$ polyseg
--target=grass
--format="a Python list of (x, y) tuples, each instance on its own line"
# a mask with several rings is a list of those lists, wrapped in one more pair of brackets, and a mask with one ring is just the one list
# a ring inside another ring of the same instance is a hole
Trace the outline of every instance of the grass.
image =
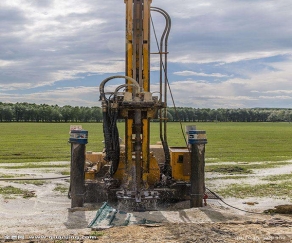
[(69, 167), (69, 165), (63, 164), (51, 164), (35, 163), (25, 163), (25, 164), (9, 166), (1, 166), (1, 164), (0, 163), (0, 168), (7, 169), (18, 169), (33, 168), (31, 169), (36, 168), (54, 168), (59, 167), (57, 168)]
[(253, 169), (260, 169), (269, 168), (273, 168), (290, 164), (292, 163), (286, 161), (282, 161), (276, 162), (278, 161), (273, 161), (271, 162), (251, 163), (236, 165), (225, 165), (227, 164), (222, 165), (218, 164), (219, 165), (206, 165), (205, 170), (207, 172), (214, 172), (228, 174), (246, 174), (253, 173)]
[(34, 195), (34, 194), (26, 190), (21, 190), (23, 189), (16, 188), (12, 186), (6, 186), (4, 187), (0, 187), (0, 194), (2, 194), (5, 200), (6, 199), (11, 199), (16, 198), (13, 196), (17, 196), (22, 195), (23, 198), (27, 198), (35, 196)]
[(104, 232), (102, 231), (92, 231), (90, 234), (91, 237), (99, 237), (104, 235)]
[(214, 172), (226, 174), (226, 173), (231, 174), (248, 174), (252, 172), (252, 171), (243, 167), (235, 165), (228, 166), (224, 165), (225, 166), (208, 166), (205, 171), (208, 172)]
[(7, 179), (5, 178), (11, 178), (15, 177), (15, 175), (7, 174), (2, 174), (1, 172), (0, 177), (1, 178), (5, 179), (3, 178)]
[[(2, 138), (0, 142), (1, 149), (0, 158), (0, 162), (10, 163), (11, 162), (27, 162), (50, 161), (68, 161), (70, 157), (70, 144), (68, 143), (70, 123), (0, 123), (1, 130), (3, 131)], [(92, 138), (95, 138), (97, 134), (102, 132), (102, 127), (100, 123), (94, 128), (93, 124), (89, 124), (92, 129), (91, 134)], [(89, 138), (89, 142), (91, 139), (91, 146), (96, 146), (97, 141), (92, 143), (92, 139)]]
[(248, 176), (235, 175), (231, 175), (229, 176), (222, 176), (218, 177), (206, 178), (207, 181), (220, 180), (236, 179), (246, 179), (247, 177)]
[(259, 184), (255, 185), (239, 184), (234, 184), (228, 185), (228, 187), (221, 189), (218, 190), (217, 193), (224, 197), (234, 197), (238, 198), (257, 197), (265, 197), (283, 199), (292, 198), (292, 181), (287, 182), (287, 181), (279, 183)]
[[(292, 159), (292, 151), (290, 147), (290, 143), (292, 135), (292, 124), (286, 123), (234, 123), (230, 122), (222, 123), (207, 122), (205, 123), (183, 123), (183, 128), (187, 125), (196, 124), (198, 130), (206, 130), (208, 139), (208, 143), (206, 146), (206, 162), (229, 162), (282, 161)], [(0, 127), (2, 132), (0, 143), (0, 163), (10, 163), (50, 161), (70, 161), (70, 144), (68, 143), (70, 123), (0, 123)], [(82, 124), (83, 128), (89, 131), (89, 142), (87, 145), (87, 151), (101, 151), (103, 147), (102, 123), (86, 123)], [(181, 131), (180, 124), (177, 122), (168, 123), (168, 142), (169, 146), (186, 146)], [(155, 144), (159, 140), (159, 124), (151, 121), (151, 144)], [(124, 138), (124, 123), (118, 123), (120, 137)]]
[(261, 179), (264, 179), (262, 180), (275, 181), (279, 181), (286, 180), (284, 181), (291, 180), (292, 180), (292, 173), (288, 174), (284, 174), (278, 175), (267, 176)]
[(61, 174), (64, 175), (70, 175), (70, 171), (61, 171)]
[(57, 184), (57, 185), (54, 189), (54, 191), (57, 191), (63, 194), (67, 193), (68, 191), (68, 185), (67, 187), (61, 184)]
[(287, 123), (204, 123), (198, 125), (198, 128), (207, 131), (208, 141), (206, 148), (206, 152), (207, 158), (214, 158), (215, 161), (233, 161), (237, 162), (242, 161), (248, 162), (257, 161), (280, 161), (287, 160), (292, 158), (292, 152), (289, 148), (292, 134), (291, 124)]
[(22, 184), (32, 184), (38, 186), (44, 185), (48, 183), (49, 182), (47, 182), (43, 180), (20, 180), (18, 181), (13, 181), (11, 182)]
[(5, 186), (7, 187), (0, 187), (0, 194), (4, 195), (11, 194), (23, 194), (25, 191), (21, 189), (10, 186)]
[(18, 177), (22, 177), (27, 175), (25, 174), (12, 174), (14, 175), (10, 174), (6, 174), (0, 173), (0, 179), (8, 179)]

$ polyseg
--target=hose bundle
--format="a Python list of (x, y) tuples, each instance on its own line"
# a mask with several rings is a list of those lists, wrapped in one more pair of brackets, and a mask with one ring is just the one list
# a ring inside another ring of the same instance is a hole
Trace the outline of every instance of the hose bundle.
[(110, 105), (110, 100), (107, 100), (107, 107), (106, 111), (103, 112), (103, 130), (104, 134), (105, 150), (106, 153), (105, 160), (112, 163), (110, 171), (110, 174), (113, 175), (117, 170), (119, 163), (120, 149), (119, 138), (119, 134), (117, 126), (118, 113), (117, 109), (112, 109)]

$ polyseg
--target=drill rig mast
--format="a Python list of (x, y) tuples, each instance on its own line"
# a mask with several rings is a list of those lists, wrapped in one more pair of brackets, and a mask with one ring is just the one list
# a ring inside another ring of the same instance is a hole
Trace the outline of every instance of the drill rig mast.
[[(106, 155), (105, 159), (111, 162), (111, 176), (119, 182), (121, 188), (117, 192), (117, 198), (128, 203), (133, 202), (133, 206), (138, 209), (144, 207), (144, 203), (155, 202), (158, 196), (157, 192), (152, 190), (156, 184), (160, 182), (160, 168), (155, 158), (150, 152), (150, 119), (154, 119), (158, 112), (160, 113), (160, 135), (164, 149), (166, 161), (164, 167), (169, 169), (169, 153), (166, 138), (166, 80), (164, 80), (164, 89), (163, 91), (162, 72), (166, 64), (163, 65), (162, 58), (163, 54), (166, 58), (167, 52), (163, 52), (163, 39), (168, 36), (170, 24), (170, 20), (167, 14), (162, 10), (157, 8), (153, 8), (154, 11), (163, 13), (167, 20), (167, 27), (164, 32), (159, 51), (160, 59), (160, 97), (154, 97), (150, 91), (150, 13), (151, 9), (150, 5), (153, 0), (125, 0), (126, 8), (126, 65), (125, 76), (113, 76), (103, 81), (100, 86), (100, 92), (102, 105)], [(125, 152), (120, 152), (119, 138), (116, 126), (116, 122), (119, 118), (125, 120)], [(115, 78), (125, 78), (125, 84), (120, 86), (113, 92), (105, 93), (104, 87), (107, 82)], [(121, 88), (125, 88), (125, 92), (119, 92)], [(164, 137), (162, 131), (162, 129), (164, 123)], [(162, 109), (165, 109), (163, 114)]]

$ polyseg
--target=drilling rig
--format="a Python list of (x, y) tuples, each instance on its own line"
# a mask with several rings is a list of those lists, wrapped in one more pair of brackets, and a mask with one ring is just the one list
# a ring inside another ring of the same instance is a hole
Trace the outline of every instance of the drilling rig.
[[(120, 76), (111, 77), (103, 81), (100, 85), (100, 94), (102, 105), (106, 158), (104, 159), (111, 162), (111, 176), (115, 179), (119, 181), (121, 190), (116, 192), (118, 199), (127, 203), (133, 201), (135, 208), (144, 207), (144, 202), (147, 203), (155, 202), (159, 194), (151, 188), (160, 181), (160, 169), (158, 163), (155, 158), (150, 152), (150, 120), (154, 118), (158, 114), (166, 114), (161, 111), (166, 109), (166, 90), (163, 90), (163, 81), (160, 79), (160, 89), (159, 96), (154, 96), (150, 91), (150, 24), (151, 0), (126, 0), (126, 74), (124, 77)], [(125, 151), (120, 153), (119, 137), (116, 126), (116, 121), (120, 118), (125, 119)], [(111, 99), (107, 99), (104, 89), (105, 84), (110, 80), (115, 78), (123, 78), (126, 80), (125, 84), (118, 86), (114, 92), (108, 93)], [(169, 152), (166, 139), (166, 133), (161, 132), (160, 134), (165, 155), (165, 162), (164, 167), (170, 171), (170, 165)], [(167, 25), (165, 31), (164, 38), (167, 38), (170, 28), (170, 19), (164, 10), (152, 8), (152, 10), (160, 12), (166, 17)], [(166, 50), (159, 50), (160, 57), (166, 58), (167, 54)], [(160, 116), (162, 130), (162, 120), (166, 121), (165, 117)], [(119, 92), (121, 88), (125, 88), (125, 92)], [(160, 68), (162, 73), (162, 59)]]
[[(104, 201), (117, 200), (121, 204), (138, 211), (155, 208), (157, 200), (183, 200), (189, 198), (190, 182), (190, 150), (186, 147), (169, 147), (167, 140), (167, 100), (168, 88), (167, 69), (168, 41), (171, 25), (171, 20), (167, 12), (159, 8), (151, 7), (152, 0), (124, 0), (126, 7), (126, 36), (125, 75), (112, 76), (102, 81), (99, 87), (103, 118), (104, 150), (102, 161), (92, 180), (85, 180), (87, 195), (97, 201)], [(152, 23), (151, 12), (161, 13), (165, 20), (165, 26), (159, 43), (157, 40), (158, 52), (150, 53), (150, 29)], [(163, 155), (163, 159), (158, 160), (157, 155), (150, 144), (150, 125), (153, 118), (159, 118), (160, 151)], [(150, 54), (159, 57), (159, 89), (156, 93), (150, 90)], [(119, 79), (124, 82), (109, 93), (105, 87), (115, 79)], [(125, 132), (124, 136), (119, 133), (116, 122), (123, 118), (125, 126)], [(123, 137), (124, 145), (120, 144), (120, 137)]]

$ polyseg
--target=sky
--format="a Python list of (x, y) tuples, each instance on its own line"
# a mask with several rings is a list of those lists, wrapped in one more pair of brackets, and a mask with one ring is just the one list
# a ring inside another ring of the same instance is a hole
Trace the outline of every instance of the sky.
[[(171, 16), (172, 24), (168, 47), (168, 78), (176, 106), (200, 108), (292, 108), (292, 4), (291, 0), (153, 0), (151, 6), (163, 8)], [(24, 102), (40, 104), (83, 106), (100, 106), (99, 97), (99, 85), (102, 80), (113, 75), (124, 75), (125, 65), (125, 5), (124, 0), (0, 0), (0, 101), (9, 103)], [(151, 64), (151, 91), (156, 91), (158, 80), (158, 60), (153, 56)], [(164, 19), (156, 13), (151, 13), (159, 36), (164, 26)], [(155, 42), (151, 41), (151, 52), (157, 52)], [(167, 106), (174, 106), (170, 100)]]

